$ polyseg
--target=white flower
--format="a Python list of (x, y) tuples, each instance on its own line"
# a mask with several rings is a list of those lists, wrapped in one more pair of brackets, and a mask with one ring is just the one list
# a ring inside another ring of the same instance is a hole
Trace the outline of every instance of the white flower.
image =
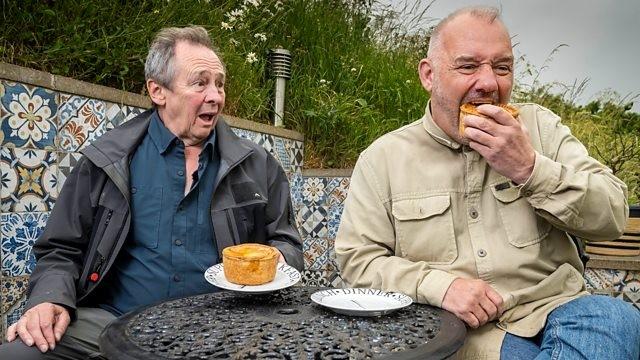
[(320, 84), (325, 84), (328, 82), (324, 79), (322, 79), (318, 82), (320, 82)]
[(249, 53), (248, 53), (246, 57), (246, 61), (251, 64), (257, 61), (258, 59), (255, 53), (251, 52)]
[(232, 38), (229, 40), (232, 45), (237, 46), (240, 44), (239, 41), (236, 40)]
[(405, 83), (409, 84), (410, 82), (411, 84), (411, 80), (406, 80)]
[(255, 38), (259, 40), (264, 42), (267, 39), (265, 34), (263, 33), (257, 33), (254, 35), (254, 39)]
[(230, 30), (233, 29), (233, 26), (228, 23), (223, 21), (222, 23), (221, 21), (221, 25), (222, 29), (226, 30)]
[(351, 72), (355, 72), (358, 70), (355, 68), (351, 68), (350, 70)]
[(239, 9), (235, 9), (230, 12), (230, 16), (231, 16), (235, 17), (240, 18), (242, 17), (244, 13), (243, 10)]
[(245, 0), (244, 3), (245, 5), (250, 4), (257, 8), (260, 5), (261, 1), (262, 0)]
[(282, 1), (279, 1), (279, 0), (275, 2), (274, 7), (278, 10), (280, 10), (283, 6), (283, 5)]

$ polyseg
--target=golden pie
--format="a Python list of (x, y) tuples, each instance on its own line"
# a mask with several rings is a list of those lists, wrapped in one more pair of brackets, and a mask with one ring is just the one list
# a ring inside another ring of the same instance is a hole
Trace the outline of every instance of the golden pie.
[(232, 283), (242, 285), (259, 285), (271, 282), (275, 278), (280, 252), (275, 248), (270, 246), (254, 243), (247, 243), (225, 248), (222, 253), (223, 257), (223, 262), (224, 274), (227, 280)]
[[(477, 106), (478, 106), (484, 103), (466, 103), (460, 106), (459, 121), (459, 135), (464, 138), (464, 131), (465, 127), (463, 119), (466, 115), (474, 115), (482, 117), (488, 118), (486, 115), (482, 114), (477, 111)], [(500, 107), (507, 111), (514, 118), (518, 117), (519, 113), (518, 109), (510, 105), (506, 104), (496, 104)]]

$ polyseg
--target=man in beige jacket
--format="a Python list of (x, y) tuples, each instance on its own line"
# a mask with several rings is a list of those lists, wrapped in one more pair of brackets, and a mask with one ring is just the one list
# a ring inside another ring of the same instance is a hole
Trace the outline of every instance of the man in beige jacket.
[(582, 275), (584, 269), (575, 246), (567, 233), (591, 240), (611, 240), (621, 235), (628, 215), (625, 184), (594, 159), (553, 112), (534, 104), (514, 104), (520, 112), (516, 119), (497, 105), (480, 105), (477, 110), (484, 116), (464, 116), (465, 131), (459, 134), (459, 105), (470, 102), (509, 103), (512, 88), (514, 61), (510, 37), (495, 8), (476, 8), (459, 9), (441, 22), (432, 35), (427, 58), (419, 62), (419, 79), (432, 96), (423, 118), (381, 137), (362, 153), (356, 165), (335, 246), (343, 278), (350, 286), (375, 288), (406, 293), (417, 301), (446, 309), (465, 322), (470, 330), (458, 357), (468, 359), (586, 358), (591, 359), (639, 359), (640, 350), (640, 313), (629, 304), (609, 297), (588, 295)]

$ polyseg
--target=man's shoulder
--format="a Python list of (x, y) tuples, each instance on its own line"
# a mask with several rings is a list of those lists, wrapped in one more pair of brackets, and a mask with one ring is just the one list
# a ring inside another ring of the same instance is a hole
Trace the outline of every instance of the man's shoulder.
[(411, 145), (415, 142), (418, 137), (423, 138), (426, 132), (422, 124), (424, 120), (418, 119), (413, 122), (391, 131), (381, 136), (372, 142), (363, 152), (363, 154), (368, 153), (372, 154), (385, 153), (393, 152), (394, 154), (401, 147)]

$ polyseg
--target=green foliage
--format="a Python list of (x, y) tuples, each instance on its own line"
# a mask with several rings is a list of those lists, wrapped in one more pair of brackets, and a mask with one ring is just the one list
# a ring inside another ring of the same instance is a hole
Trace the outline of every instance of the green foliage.
[[(208, 29), (227, 66), (228, 72), (226, 113), (260, 122), (270, 123), (274, 80), (268, 76), (268, 49), (283, 48), (290, 50), (293, 57), (292, 78), (287, 84), (285, 126), (306, 134), (305, 167), (348, 167), (353, 165), (359, 153), (377, 137), (422, 116), (428, 97), (420, 85), (416, 72), (417, 62), (427, 52), (428, 30), (408, 31), (398, 23), (398, 14), (391, 10), (373, 11), (376, 0), (234, 0), (230, 1), (192, 0), (97, 0), (27, 0), (2, 2), (2, 31), (0, 35), (0, 61), (16, 64), (136, 93), (144, 93), (143, 67), (149, 42), (160, 28), (170, 26), (201, 25)], [(637, 135), (640, 131), (640, 115), (630, 111), (633, 98), (627, 99), (610, 93), (584, 106), (578, 106), (575, 101), (586, 85), (586, 81), (568, 86), (560, 84), (540, 84), (538, 75), (549, 67), (553, 55), (565, 45), (559, 45), (539, 70), (525, 63), (524, 74), (532, 77), (530, 82), (519, 80), (514, 93), (514, 100), (537, 102), (559, 114), (594, 156), (606, 164), (629, 185), (631, 203), (637, 203), (640, 197), (640, 158)], [(425, 19), (424, 11), (407, 9), (411, 16), (408, 22), (418, 24)]]

